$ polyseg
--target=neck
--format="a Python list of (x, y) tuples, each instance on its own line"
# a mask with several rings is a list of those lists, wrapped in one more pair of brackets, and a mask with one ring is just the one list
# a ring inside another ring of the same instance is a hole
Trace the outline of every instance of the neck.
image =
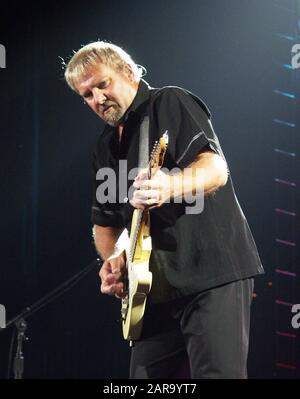
[(118, 134), (119, 142), (121, 141), (122, 134), (124, 125), (122, 124), (123, 123), (119, 124), (116, 128)]

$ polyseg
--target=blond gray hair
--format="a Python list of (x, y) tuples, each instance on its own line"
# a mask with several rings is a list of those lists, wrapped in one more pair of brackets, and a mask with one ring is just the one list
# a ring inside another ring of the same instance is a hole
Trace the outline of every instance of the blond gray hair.
[(65, 74), (65, 79), (69, 86), (75, 91), (76, 91), (75, 85), (86, 72), (92, 67), (102, 63), (112, 68), (117, 71), (124, 71), (126, 65), (130, 65), (132, 69), (135, 79), (139, 80), (142, 75), (142, 68), (133, 61), (130, 55), (117, 45), (102, 41), (98, 41), (85, 45), (76, 52), (74, 54), (66, 65)]

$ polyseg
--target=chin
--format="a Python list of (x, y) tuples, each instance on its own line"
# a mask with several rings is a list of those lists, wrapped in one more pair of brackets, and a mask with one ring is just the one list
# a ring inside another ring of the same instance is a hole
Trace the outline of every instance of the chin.
[(105, 121), (107, 124), (113, 127), (116, 127), (118, 124), (118, 122), (112, 121)]
[(104, 121), (111, 126), (116, 127), (121, 121), (123, 115), (119, 116), (121, 115), (115, 115), (108, 118), (105, 118)]

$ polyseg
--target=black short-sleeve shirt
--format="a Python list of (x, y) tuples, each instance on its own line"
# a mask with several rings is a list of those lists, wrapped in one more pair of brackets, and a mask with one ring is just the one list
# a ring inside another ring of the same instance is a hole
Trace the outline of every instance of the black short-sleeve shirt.
[[(205, 196), (203, 211), (197, 214), (185, 212), (187, 204), (169, 203), (150, 211), (151, 223), (152, 249), (150, 265), (155, 281), (153, 292), (153, 302), (191, 294), (233, 281), (264, 273), (249, 226), (236, 197), (230, 175), (226, 185), (215, 192)], [(93, 161), (93, 168), (95, 179), (94, 201), (92, 208), (92, 223), (101, 226), (130, 227), (133, 208), (127, 201), (124, 180), (130, 188), (133, 178), (127, 179), (129, 170), (138, 167), (139, 140), (140, 126), (145, 116), (149, 116), (150, 123), (149, 132), (149, 154), (155, 141), (167, 130), (169, 135), (169, 142), (164, 164), (168, 169), (177, 168), (184, 169), (192, 163), (200, 152), (210, 148), (225, 159), (218, 139), (211, 124), (211, 114), (205, 103), (193, 94), (179, 87), (166, 87), (159, 89), (151, 89), (145, 81), (141, 80), (136, 97), (125, 115), (122, 138), (120, 143), (115, 128), (106, 125), (96, 145)], [(114, 172), (116, 179), (104, 177), (106, 168)], [(108, 188), (103, 192), (103, 182)], [(109, 202), (103, 203), (104, 199), (109, 197)], [(115, 182), (117, 189), (113, 190)]]

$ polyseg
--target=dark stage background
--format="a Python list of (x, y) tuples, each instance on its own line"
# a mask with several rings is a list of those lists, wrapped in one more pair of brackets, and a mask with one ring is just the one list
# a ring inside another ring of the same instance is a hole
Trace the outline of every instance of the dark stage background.
[[(149, 72), (145, 79), (153, 86), (172, 85), (183, 86), (203, 98), (212, 110), (213, 123), (227, 158), (239, 200), (252, 230), (267, 274), (257, 279), (253, 306), (249, 370), (250, 378), (300, 378), (299, 331), (291, 326), (291, 305), (300, 302), (299, 263), (299, 82), (299, 71), (291, 69), (291, 47), (299, 41), (299, 3), (295, 0), (218, 0), (104, 1), (35, 3), (11, 1), (1, 6), (0, 42), (6, 48), (6, 68), (0, 69), (1, 135), (1, 207), (0, 303), (6, 306), (7, 320), (81, 270), (96, 257), (91, 238), (90, 209), (92, 188), (91, 153), (103, 124), (64, 83), (59, 56), (66, 58), (83, 44), (99, 39), (111, 41), (121, 46), (131, 54), (136, 62), (145, 66)], [(24, 344), (25, 368), (23, 378), (128, 378), (129, 347), (122, 341), (118, 300), (99, 295), (98, 269), (94, 269), (68, 292), (28, 319), (28, 342)], [(0, 332), (0, 378), (6, 378), (12, 328)]]

